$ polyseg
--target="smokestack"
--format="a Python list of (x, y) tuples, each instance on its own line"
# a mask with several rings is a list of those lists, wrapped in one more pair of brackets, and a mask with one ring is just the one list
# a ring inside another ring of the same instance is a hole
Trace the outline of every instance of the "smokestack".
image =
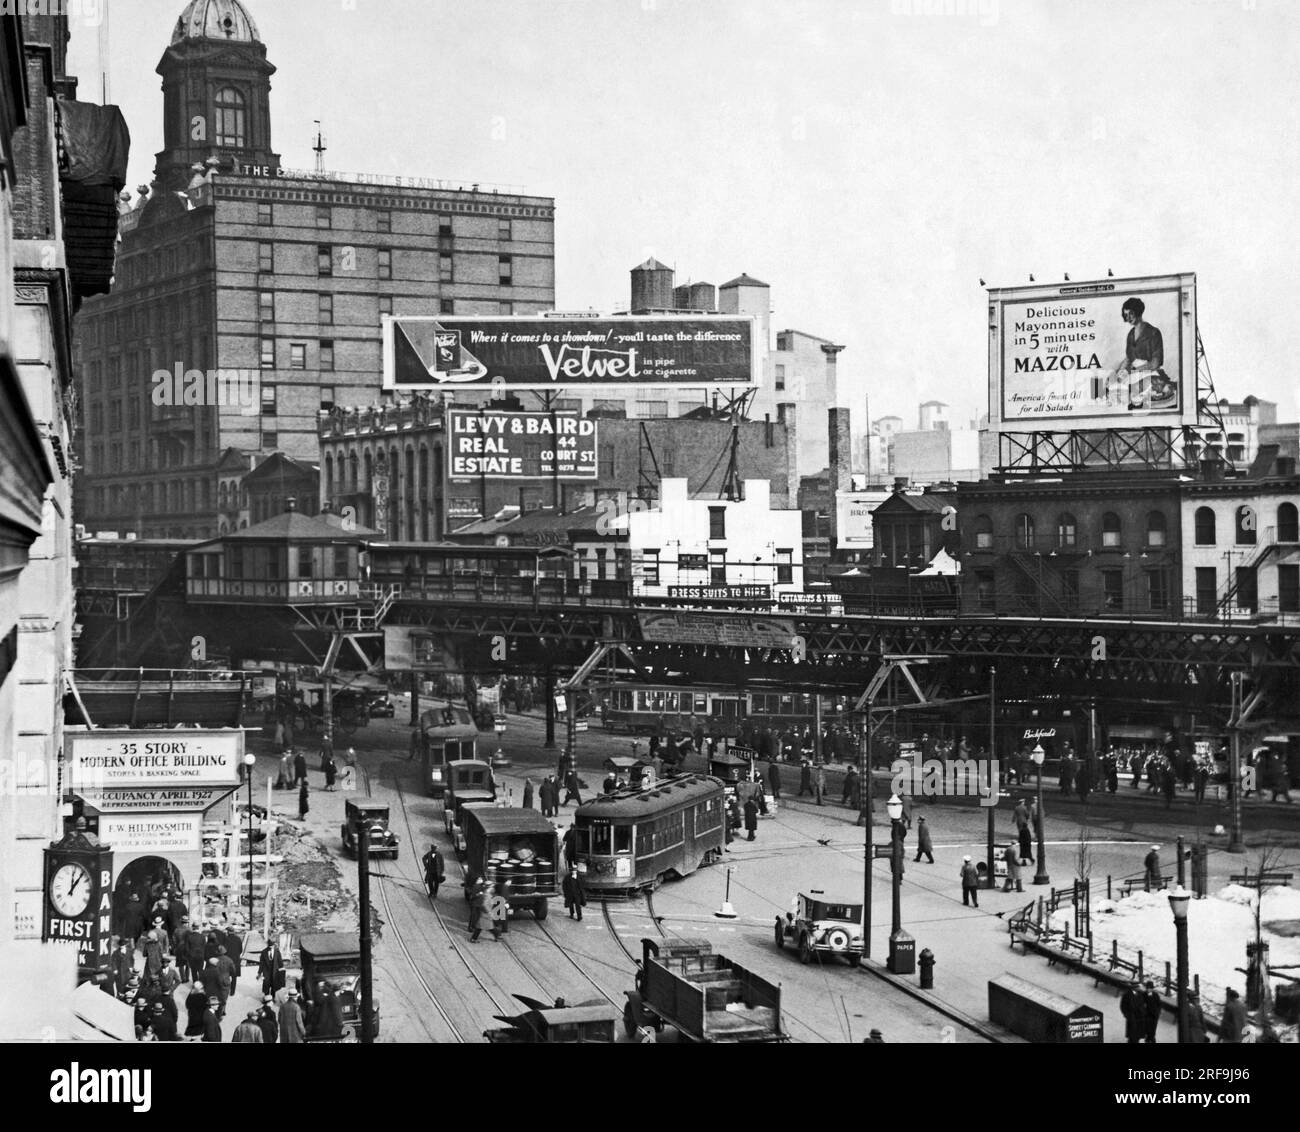
[(850, 409), (841, 407), (833, 407), (828, 410), (830, 486), (833, 491), (847, 491), (851, 489), (852, 455), (852, 446), (850, 422)]

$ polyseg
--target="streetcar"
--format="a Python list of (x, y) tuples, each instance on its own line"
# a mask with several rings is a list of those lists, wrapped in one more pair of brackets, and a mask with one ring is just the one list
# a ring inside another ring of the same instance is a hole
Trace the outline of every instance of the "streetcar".
[(656, 887), (664, 878), (685, 876), (720, 859), (725, 849), (724, 785), (717, 779), (705, 775), (689, 774), (666, 779), (651, 789), (624, 789), (591, 799), (577, 808), (574, 818), (574, 861), (587, 891), (601, 895), (618, 895)]
[[(699, 726), (709, 735), (736, 739), (746, 725), (759, 730), (801, 730), (814, 724), (816, 715), (815, 698), (810, 694), (782, 692), (738, 692), (734, 690), (706, 690), (642, 684), (614, 684), (601, 689), (603, 726), (606, 730), (643, 735), (678, 733), (691, 734)], [(832, 712), (827, 710), (826, 719), (831, 720)]]
[(443, 797), (447, 787), (447, 768), (450, 763), (460, 760), (475, 760), (478, 730), (467, 707), (449, 702), (441, 706), (431, 708), (421, 713), (419, 725), (411, 731), (411, 757), (418, 756), (421, 763), (424, 788), (428, 795), (437, 798)]

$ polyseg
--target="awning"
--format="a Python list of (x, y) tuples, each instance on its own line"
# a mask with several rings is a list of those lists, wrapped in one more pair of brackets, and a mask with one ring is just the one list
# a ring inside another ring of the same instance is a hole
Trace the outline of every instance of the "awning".
[(6, 974), (0, 982), (0, 1041), (135, 1041), (134, 1011), (89, 982), (77, 985), (77, 949), (33, 940), (23, 940), (0, 945), (0, 967)]
[(87, 982), (80, 985), (72, 995), (72, 1023), (69, 1036), (72, 1040), (87, 1041), (135, 1041), (134, 1012), (130, 1006), (108, 995), (93, 983)]

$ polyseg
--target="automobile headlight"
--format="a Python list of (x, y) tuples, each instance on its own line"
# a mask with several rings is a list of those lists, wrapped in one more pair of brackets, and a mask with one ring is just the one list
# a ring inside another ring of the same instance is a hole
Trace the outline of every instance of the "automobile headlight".
[(441, 769), (436, 769), (431, 770), (431, 778), (435, 780), (441, 780), (443, 776)]

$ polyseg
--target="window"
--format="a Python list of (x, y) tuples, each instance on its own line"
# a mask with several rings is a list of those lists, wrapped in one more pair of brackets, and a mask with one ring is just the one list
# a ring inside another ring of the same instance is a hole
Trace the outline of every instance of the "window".
[(1285, 502), (1279, 505), (1277, 512), (1277, 519), (1276, 536), (1278, 541), (1290, 543), (1300, 541), (1300, 513), (1294, 503)]
[(1073, 549), (1076, 545), (1077, 522), (1074, 514), (1064, 513), (1058, 517), (1057, 526), (1057, 546), (1061, 549)]
[(1256, 568), (1252, 566), (1238, 566), (1235, 571), (1236, 605), (1241, 609), (1253, 612), (1258, 608), (1258, 593)]
[(380, 233), (391, 233), (391, 210), (387, 209), (381, 209), (376, 211), (376, 230)]
[(985, 550), (993, 549), (993, 534), (992, 521), (988, 515), (980, 515), (975, 518), (975, 531), (976, 549)]
[(273, 206), (272, 202), (259, 201), (257, 207), (257, 223), (260, 225), (269, 226), (273, 224)]
[(726, 507), (709, 507), (709, 539), (726, 539)]
[(1215, 612), (1217, 604), (1217, 571), (1214, 566), (1208, 567), (1197, 567), (1195, 571), (1195, 590), (1196, 612), (1200, 615), (1211, 615)]
[(215, 145), (242, 148), (246, 146), (244, 98), (235, 88), (227, 87), (217, 92), (215, 100)]
[(112, 432), (116, 433), (121, 431), (122, 427), (122, 402), (118, 400), (114, 400), (109, 405), (109, 427)]
[(1147, 517), (1147, 546), (1153, 548), (1161, 548), (1166, 545), (1167, 525), (1166, 516), (1160, 512), (1150, 512)]
[(333, 410), (336, 403), (334, 386), (320, 386), (320, 409), (327, 412)]
[(679, 572), (696, 571), (707, 571), (708, 565), (707, 555), (694, 553), (679, 553), (678, 564)]
[(316, 210), (316, 226), (320, 229), (328, 229), (332, 227), (332, 214), (330, 206), (326, 205), (317, 205)]
[(377, 250), (378, 262), (377, 266), (378, 278), (383, 279), (392, 279), (392, 251), (388, 248), (381, 248)]
[(334, 371), (334, 344), (333, 340), (321, 340), (319, 346), (319, 370), (326, 372)]
[(141, 424), (141, 403), (137, 400), (131, 400), (128, 405), (128, 410), (129, 426), (133, 429), (139, 428)]
[(977, 607), (983, 611), (992, 611), (995, 607), (995, 587), (994, 574), (990, 571), (978, 571), (975, 576), (976, 586), (976, 597)]
[(512, 315), (514, 312), (514, 305), (512, 301), (500, 301), (498, 304), (498, 315)]
[(793, 583), (793, 549), (776, 549), (776, 583), (787, 585)]
[(1103, 604), (1106, 609), (1122, 609), (1124, 596), (1123, 573), (1122, 569), (1103, 569), (1101, 573), (1103, 596)]
[(276, 431), (264, 430), (261, 435), (261, 447), (266, 450), (276, 450), (278, 443), (278, 435)]
[(275, 322), (275, 300), (274, 292), (266, 291), (261, 291), (258, 296), (259, 310), (259, 319), (264, 322)]
[(1035, 529), (1033, 517), (1026, 513), (1020, 513), (1015, 520), (1015, 544), (1017, 549), (1032, 549), (1034, 542)]
[(379, 296), (378, 301), (378, 308), (380, 316), (393, 314), (393, 300), (391, 296)]
[(317, 246), (318, 268), (318, 276), (325, 277), (332, 275), (332, 246), (327, 244), (322, 244)]
[(349, 548), (345, 546), (335, 546), (333, 550), (333, 576), (337, 578), (346, 578), (349, 573)]
[(268, 273), (274, 273), (274, 244), (270, 242), (259, 242), (258, 247), (258, 268), (259, 272)]
[(1235, 541), (1237, 545), (1255, 545), (1257, 534), (1256, 528), (1257, 524), (1256, 514), (1253, 508), (1249, 506), (1241, 506), (1235, 512)]
[(120, 443), (111, 443), (109, 447), (109, 472), (117, 472), (121, 471), (121, 454), (122, 452)]
[(453, 299), (441, 299), (439, 305), (439, 310), (441, 314), (455, 314), (455, 304)]
[(449, 283), (454, 281), (454, 261), (451, 252), (442, 252), (439, 256), (439, 278), (441, 282)]
[(260, 341), (260, 364), (261, 368), (274, 368), (275, 362), (275, 341), (271, 338), (262, 338)]
[(498, 218), (498, 239), (501, 241), (508, 241), (512, 240), (512, 220), (504, 218)]
[(601, 478), (608, 478), (616, 475), (616, 446), (612, 444), (600, 444), (598, 473)]
[(1077, 609), (1079, 603), (1080, 583), (1080, 575), (1078, 570), (1074, 569), (1063, 570), (1061, 575), (1063, 604), (1067, 610)]
[(658, 586), (660, 582), (660, 551), (656, 549), (647, 549), (642, 552), (643, 561), (642, 566), (643, 583), (648, 586)]
[(1147, 587), (1148, 607), (1151, 611), (1163, 611), (1168, 609), (1169, 599), (1168, 572), (1162, 568), (1145, 570)]
[(1197, 508), (1194, 517), (1194, 539), (1196, 545), (1214, 545), (1216, 541), (1216, 516), (1212, 508), (1205, 506)]
[(725, 554), (725, 550), (709, 550), (710, 585), (725, 586), (727, 582), (727, 574)]
[(1102, 517), (1102, 548), (1117, 548), (1121, 546), (1122, 526), (1119, 515), (1113, 512), (1105, 512)]
[(305, 350), (305, 343), (291, 343), (290, 348), (290, 370), (304, 370), (306, 367)]
[(775, 389), (779, 391), (786, 389), (786, 368), (784, 364), (777, 364), (775, 367)]
[(509, 255), (500, 255), (498, 258), (498, 265), (499, 281), (500, 285), (511, 285), (512, 281), (512, 257)]
[(639, 418), (666, 418), (668, 414), (668, 403), (664, 401), (636, 401), (636, 413)]
[(333, 301), (333, 296), (329, 294), (318, 294), (318, 321), (323, 325), (332, 325), (334, 316)]
[(308, 546), (298, 546), (297, 551), (297, 578), (302, 579), (309, 579), (313, 577), (312, 560), (312, 548)]
[(264, 415), (273, 416), (277, 414), (277, 386), (269, 384), (263, 384), (261, 388), (261, 410)]
[(445, 238), (449, 238), (453, 235), (452, 220), (451, 216), (439, 216), (439, 229), (438, 234), (440, 239)]
[(1300, 565), (1288, 564), (1278, 565), (1278, 592), (1279, 612), (1288, 613), (1295, 613), (1300, 612)]

